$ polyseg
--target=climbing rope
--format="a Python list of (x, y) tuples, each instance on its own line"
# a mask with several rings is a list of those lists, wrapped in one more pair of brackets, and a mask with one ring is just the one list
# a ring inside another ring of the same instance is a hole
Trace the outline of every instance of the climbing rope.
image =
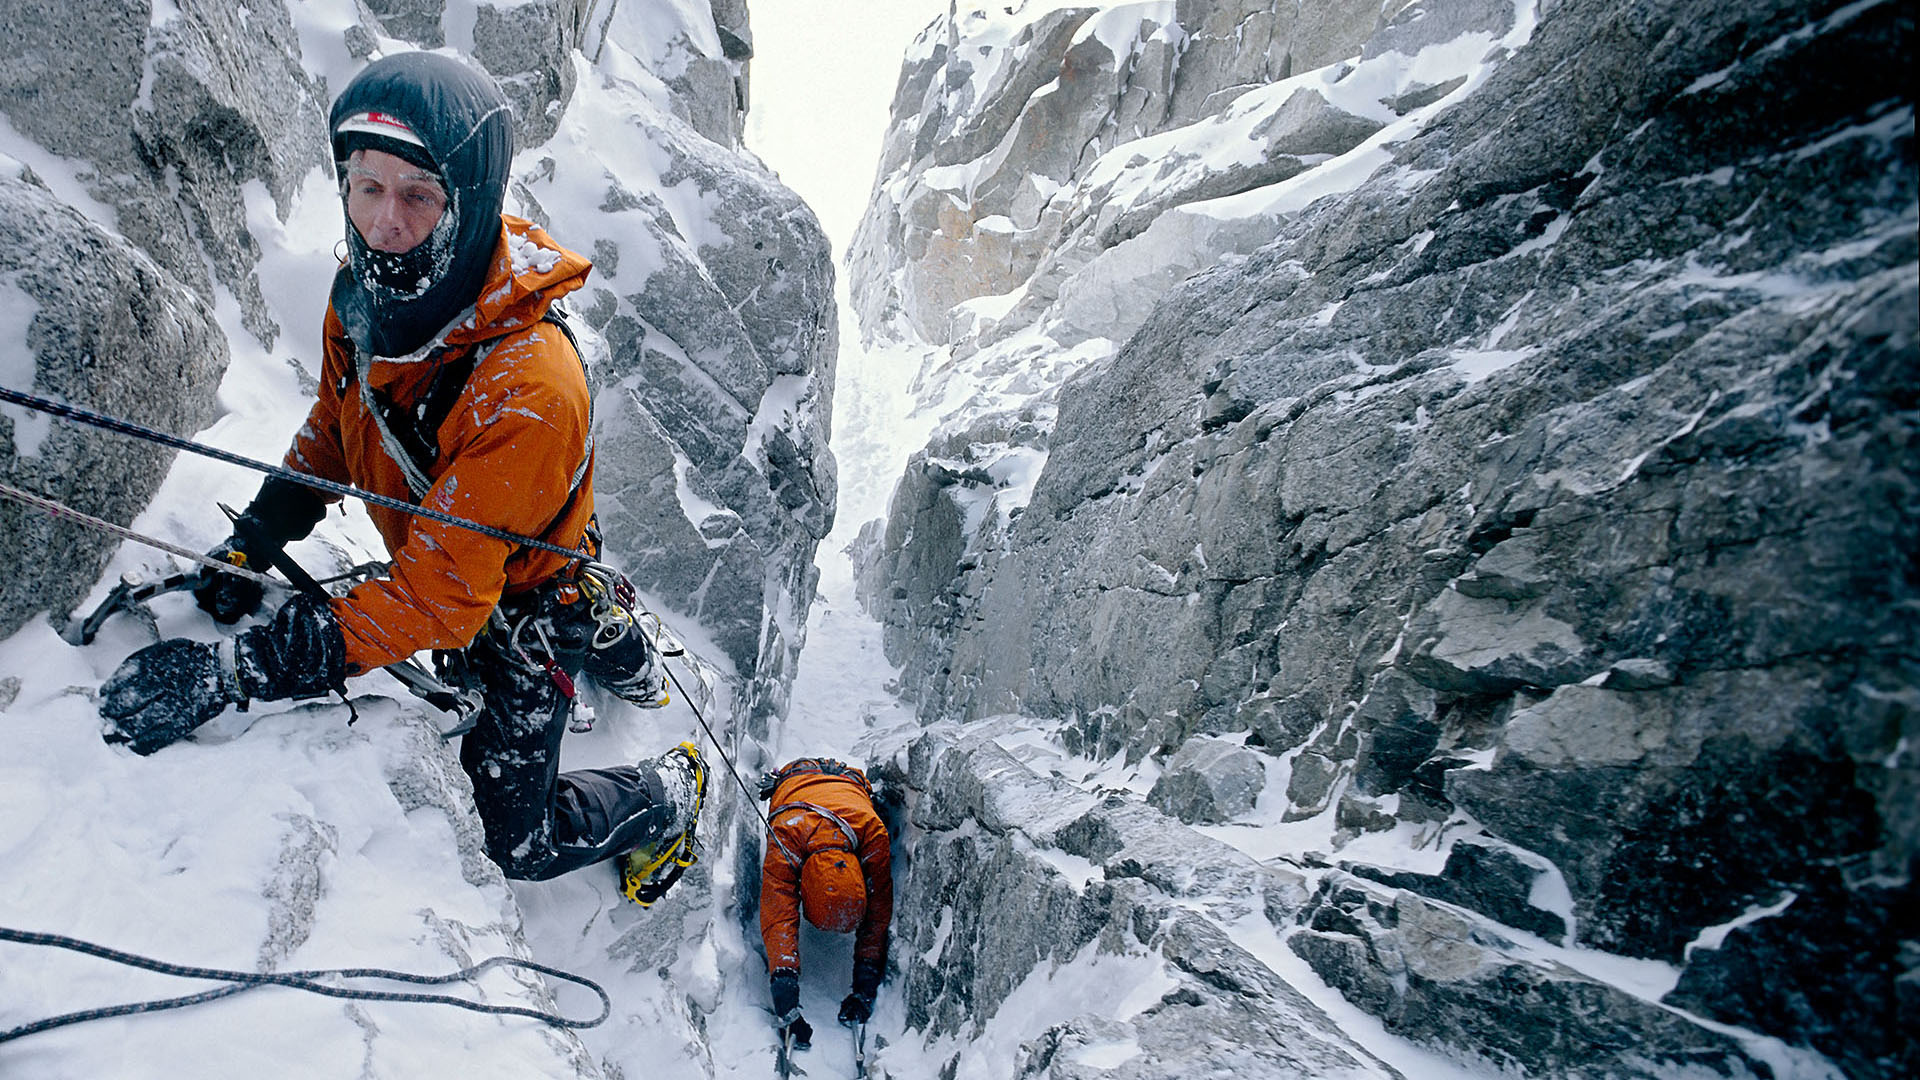
[(74, 509), (55, 501), (0, 482), (0, 495), (59, 517), (150, 546), (206, 567), (245, 578), (264, 585), (279, 585), (276, 580), (262, 573), (193, 552)]
[[(59, 417), (255, 470), (320, 491), (358, 498), (371, 504), (459, 527), (498, 539), (576, 559), (584, 558), (581, 552), (376, 493), (269, 464), (103, 414), (0, 386), (0, 400)], [(730, 773), (764, 823), (769, 823), (723, 746), (689, 695), (687, 703)], [(211, 560), (157, 542), (98, 519), (91, 519), (111, 531), (212, 566)], [(0, 494), (19, 498), (68, 517), (88, 517), (60, 504), (8, 488)], [(687, 692), (669, 667), (667, 677), (683, 695)]]
[(580, 559), (583, 552), (476, 522), (456, 515), (307, 474), (300, 473), (149, 428), (131, 422), (0, 386), (0, 400), (69, 420), (262, 472), (277, 478), (323, 492), (352, 497), (377, 506), (450, 525), (525, 547), (562, 555), (570, 559)]
[(687, 692), (671, 668), (666, 665), (663, 656), (661, 662), (669, 680), (679, 692), (729, 772), (746, 797), (747, 804), (752, 807), (765, 826), (770, 827), (770, 820), (760, 808), (751, 791), (729, 757), (725, 748), (709, 726), (691, 694)]
[[(220, 981), (232, 984), (189, 995), (85, 1010), (52, 1017), (0, 1032), (0, 1044), (57, 1027), (119, 1016), (163, 1011), (205, 1002), (267, 985), (285, 986), (325, 996), (364, 1001), (389, 1001), (449, 1005), (484, 1014), (523, 1016), (557, 1027), (579, 1029), (596, 1027), (611, 1015), (611, 1000), (605, 990), (593, 980), (539, 963), (508, 956), (495, 956), (451, 974), (434, 976), (374, 968), (353, 968), (279, 972), (245, 972), (171, 964), (61, 935), (0, 927), (0, 941), (65, 949), (128, 966), (177, 977)], [(354, 980), (375, 979), (424, 985), (439, 985), (473, 981), (481, 974), (496, 967), (521, 968), (593, 990), (602, 1003), (599, 1015), (589, 1020), (572, 1019), (553, 1012), (519, 1006), (486, 1004), (450, 995), (362, 989), (331, 984), (323, 980)]]

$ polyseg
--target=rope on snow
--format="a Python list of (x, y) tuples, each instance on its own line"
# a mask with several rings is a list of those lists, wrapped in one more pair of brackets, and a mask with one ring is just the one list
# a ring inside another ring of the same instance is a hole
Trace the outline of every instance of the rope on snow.
[(179, 547), (83, 512), (51, 499), (28, 492), (0, 482), (0, 496), (37, 508), (57, 517), (73, 520), (83, 525), (147, 545), (212, 569), (250, 579), (264, 585), (280, 585), (278, 581), (264, 574)]
[[(0, 1031), (0, 1043), (59, 1027), (106, 1018), (168, 1010), (205, 1002), (267, 985), (285, 986), (325, 996), (355, 1000), (411, 1002), (448, 1005), (486, 1014), (524, 1016), (559, 1028), (582, 1029), (597, 1026), (611, 1015), (611, 1001), (603, 987), (588, 978), (535, 962), (501, 955), (446, 975), (432, 976), (375, 968), (352, 968), (279, 972), (243, 972), (172, 964), (61, 935), (0, 927), (0, 941), (65, 949), (128, 966), (177, 977), (220, 981), (230, 984), (190, 995), (77, 1011)], [(472, 981), (485, 971), (498, 967), (520, 968), (585, 987), (597, 995), (602, 1005), (599, 1015), (589, 1020), (572, 1019), (553, 1012), (520, 1006), (487, 1004), (450, 995), (363, 989), (330, 984), (324, 980), (376, 979), (422, 985), (439, 985)]]

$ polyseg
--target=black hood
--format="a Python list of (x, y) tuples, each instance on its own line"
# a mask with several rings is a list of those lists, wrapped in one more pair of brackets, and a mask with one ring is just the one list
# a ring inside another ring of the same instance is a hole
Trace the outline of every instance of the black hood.
[(432, 53), (408, 52), (376, 60), (355, 77), (335, 101), (328, 121), (337, 176), (344, 178), (346, 147), (339, 130), (341, 121), (365, 112), (383, 112), (403, 120), (422, 141), (445, 185), (451, 218), (450, 258), (444, 269), (422, 293), (403, 297), (372, 284), (365, 259), (366, 247), (348, 220), (348, 263), (337, 273), (331, 292), (332, 305), (358, 348), (378, 357), (404, 356), (418, 350), (474, 303), (484, 282), (499, 239), (505, 188), (513, 151), (511, 108), (491, 77), (457, 60)]

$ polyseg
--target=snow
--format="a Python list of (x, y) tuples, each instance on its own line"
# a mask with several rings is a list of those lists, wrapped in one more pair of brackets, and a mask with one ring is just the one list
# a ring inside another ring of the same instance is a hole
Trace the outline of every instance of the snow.
[(1529, 347), (1508, 350), (1488, 349), (1455, 349), (1450, 351), (1451, 366), (1469, 382), (1478, 382), (1495, 373), (1527, 359), (1538, 352), (1537, 347)]
[(1735, 930), (1784, 912), (1798, 899), (1797, 894), (1788, 893), (1776, 902), (1763, 905), (1754, 905), (1734, 919), (1722, 924), (1704, 929), (1683, 949), (1683, 956), (1690, 961), (1696, 950), (1710, 951), (1717, 950), (1723, 946), (1727, 937)]
[[(30, 325), (40, 309), (38, 303), (13, 280), (0, 277), (0, 385), (23, 390), (32, 390), (35, 379), (34, 355), (27, 344)], [(36, 457), (52, 427), (53, 417), (11, 404), (0, 405), (0, 415), (10, 420), (14, 453), (21, 457)]]
[(116, 210), (93, 197), (82, 174), (85, 166), (47, 151), (19, 132), (5, 113), (0, 111), (0, 151), (9, 161), (9, 169), (18, 177), (20, 165), (31, 170), (35, 177), (59, 199), (82, 214), (109, 235), (120, 236)]
[(1147, 0), (1143, 2), (1118, 5), (1104, 9), (1087, 20), (1075, 34), (1075, 43), (1097, 37), (1115, 56), (1123, 58), (1134, 52), (1142, 40), (1140, 31), (1154, 27), (1147, 40), (1163, 40), (1177, 45), (1184, 37), (1177, 25), (1177, 5), (1171, 0)]

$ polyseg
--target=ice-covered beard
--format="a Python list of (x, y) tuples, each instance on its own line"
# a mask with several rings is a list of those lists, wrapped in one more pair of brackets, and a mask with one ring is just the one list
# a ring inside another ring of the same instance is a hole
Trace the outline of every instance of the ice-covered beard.
[(378, 251), (367, 245), (357, 228), (348, 228), (352, 259), (362, 281), (378, 300), (412, 300), (420, 297), (445, 276), (452, 262), (455, 215), (451, 203), (426, 239), (408, 251), (397, 253)]

